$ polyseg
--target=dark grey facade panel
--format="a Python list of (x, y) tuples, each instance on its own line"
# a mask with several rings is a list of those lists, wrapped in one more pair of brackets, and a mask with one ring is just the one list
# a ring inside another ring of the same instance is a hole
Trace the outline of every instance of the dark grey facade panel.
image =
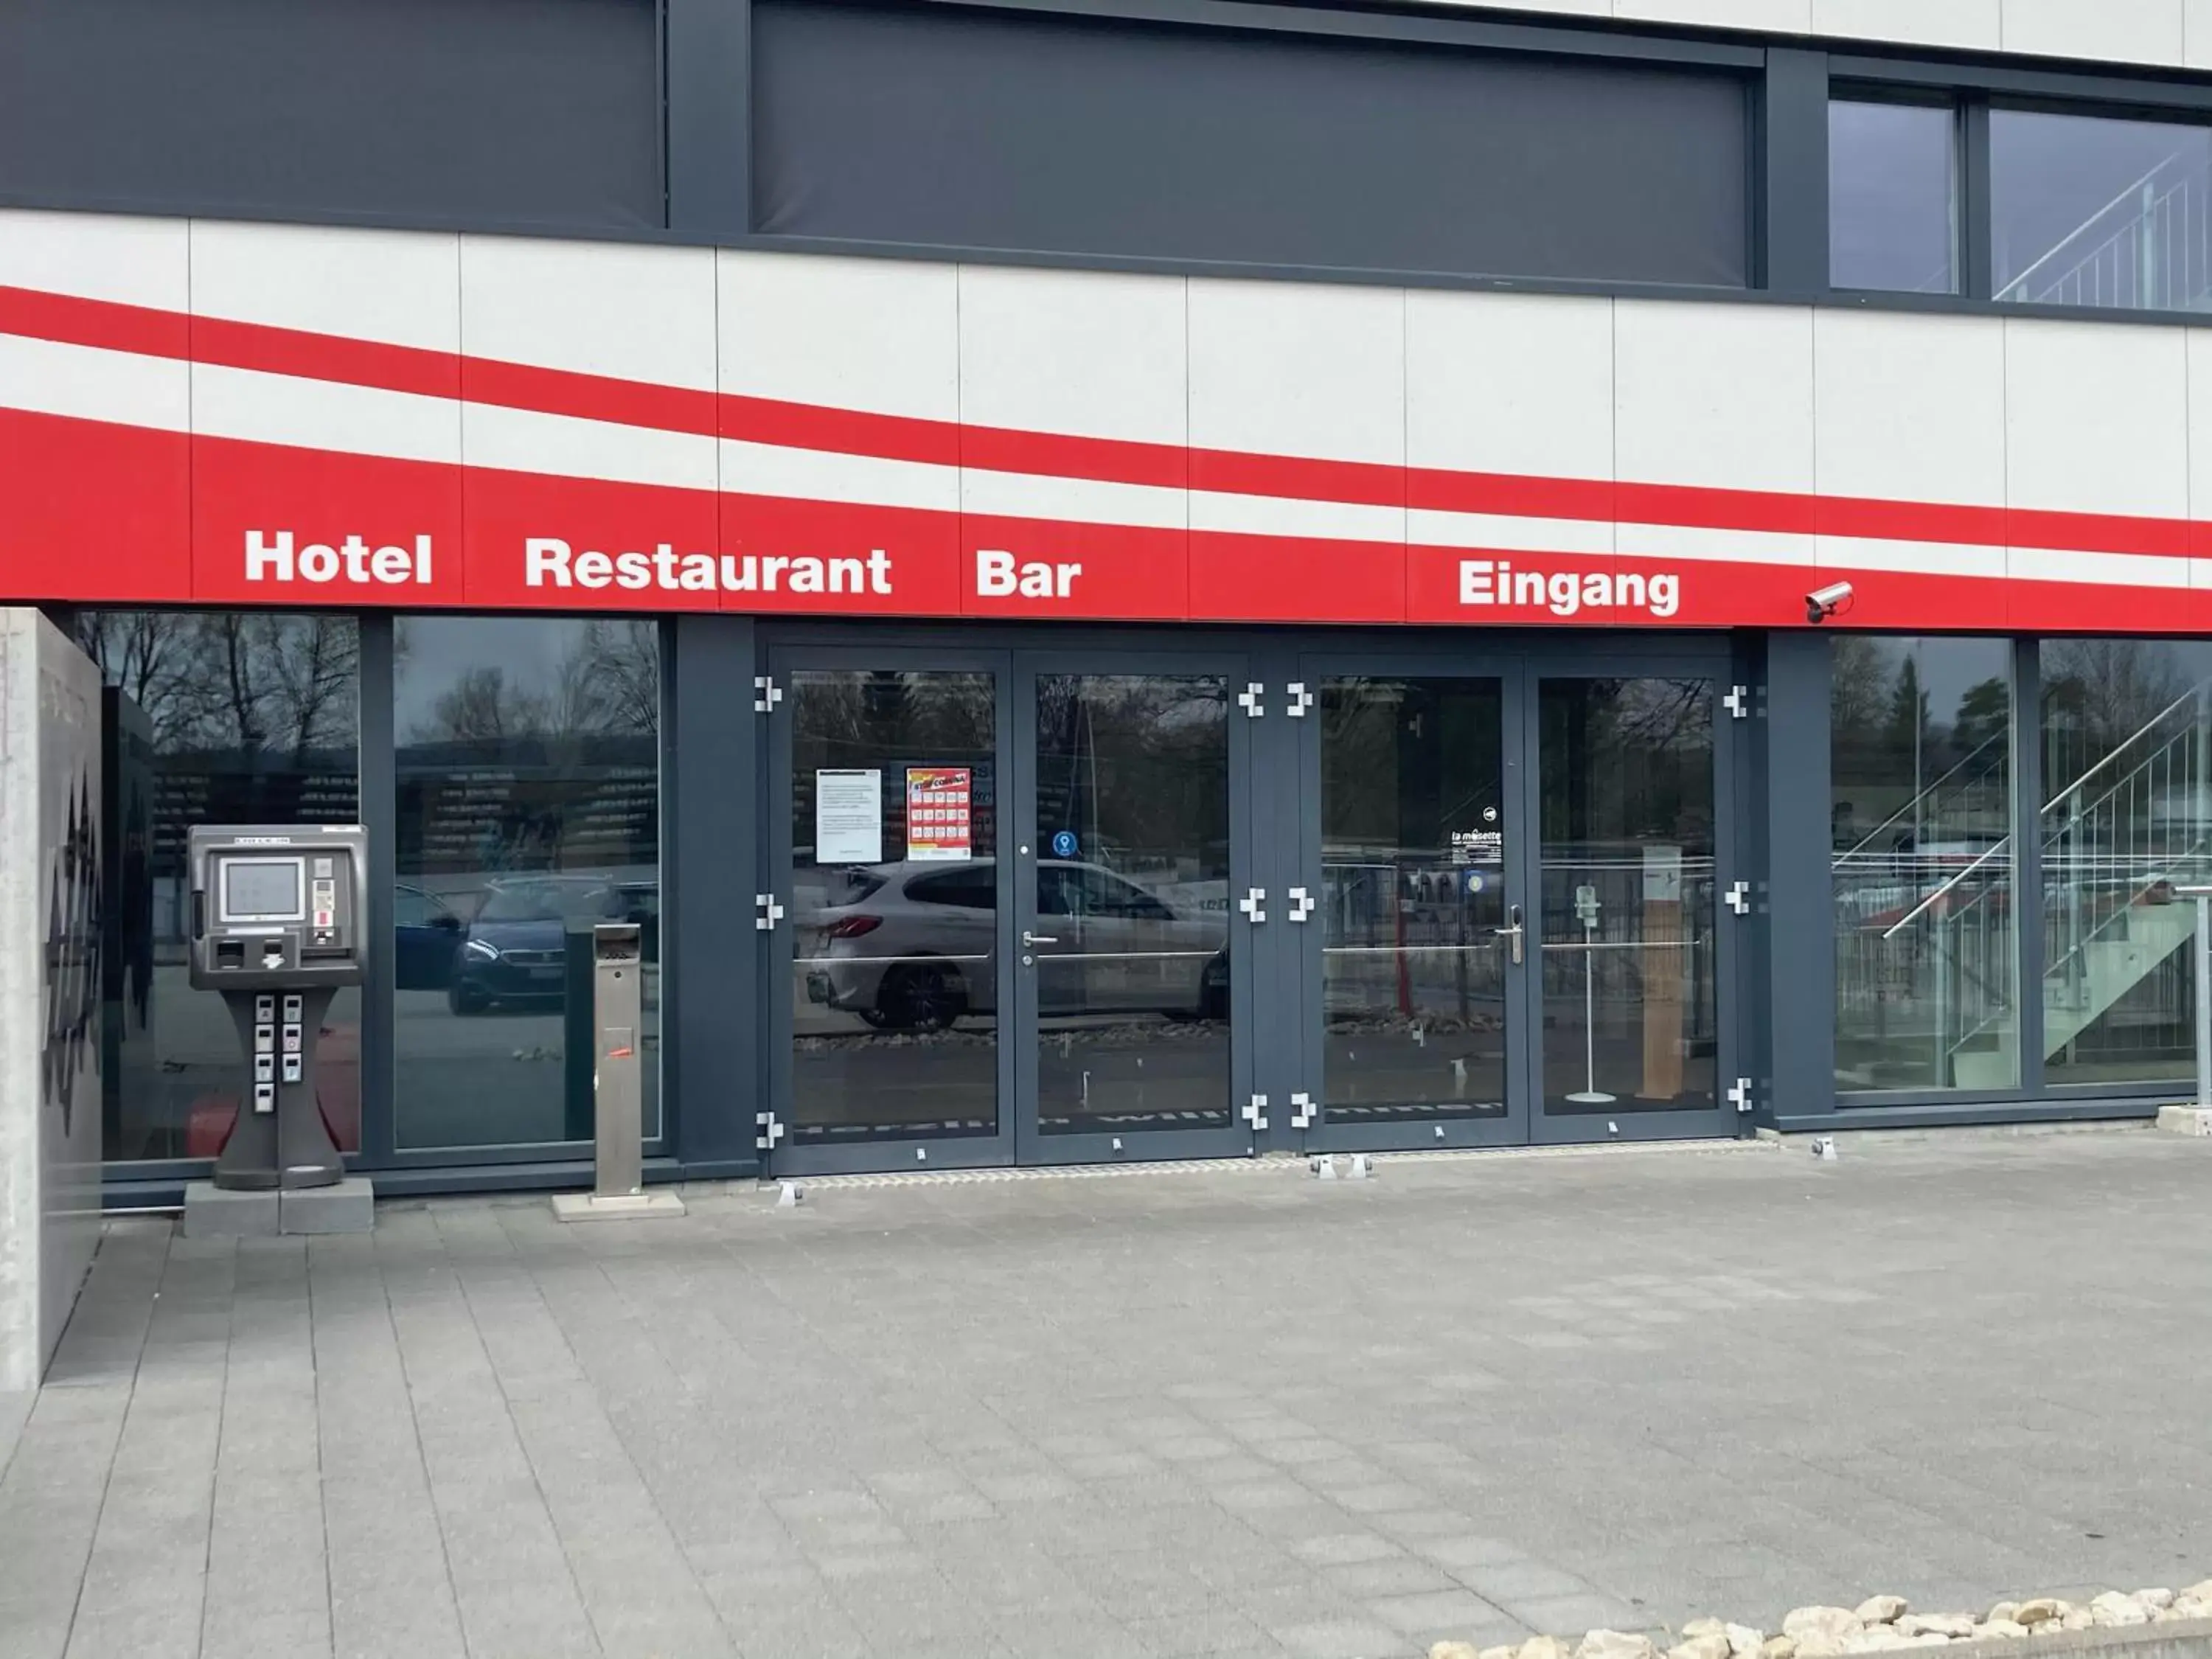
[(377, 215), (612, 228), (664, 223), (659, 18), (655, 0), (0, 0), (0, 193), (91, 208), (109, 202), (204, 210)]
[(835, 3), (833, 0), (762, 0), (753, 7), (753, 198), (757, 229), (773, 234), (1253, 264), (1742, 287), (1750, 280), (1749, 88), (1736, 74), (1233, 31), (1103, 23), (1066, 16)]

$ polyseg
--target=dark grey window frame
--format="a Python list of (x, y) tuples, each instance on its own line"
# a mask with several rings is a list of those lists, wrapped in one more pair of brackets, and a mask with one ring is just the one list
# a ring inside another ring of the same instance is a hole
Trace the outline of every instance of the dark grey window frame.
[[(2021, 909), (2013, 942), (2021, 1073), (2017, 1085), (2000, 1089), (1839, 1091), (1834, 1087), (1833, 880), (1826, 818), (1829, 798), (1831, 634), (1773, 635), (1770, 641), (1771, 730), (1768, 801), (1777, 933), (1803, 940), (1808, 949), (1769, 981), (1778, 1090), (1779, 1127), (1791, 1131), (2148, 1117), (2187, 1081), (2062, 1084), (2050, 1082), (2043, 1051), (2042, 974), (2045, 944), (2039, 905)], [(2046, 635), (2012, 635), (2009, 669), (2014, 893), (2040, 896), (2043, 882), (2039, 822), (2043, 801), (2040, 647)]]
[[(1985, 105), (1978, 121), (1972, 116), (1969, 102), (1948, 89), (1899, 86), (1878, 82), (1861, 84), (1831, 77), (1825, 103), (1886, 104), (1949, 111), (1951, 118), (1953, 247), (1954, 289), (1949, 295), (1928, 295), (1920, 297), (1954, 300), (1988, 293), (1987, 132)], [(1855, 288), (1833, 284), (1824, 270), (1822, 284), (1836, 295), (1873, 298), (1912, 291)], [(1970, 244), (1979, 239), (1982, 286), (1977, 288)], [(1981, 155), (1978, 173), (1973, 162), (1977, 143)], [(1831, 254), (1823, 228), (1824, 257)]]

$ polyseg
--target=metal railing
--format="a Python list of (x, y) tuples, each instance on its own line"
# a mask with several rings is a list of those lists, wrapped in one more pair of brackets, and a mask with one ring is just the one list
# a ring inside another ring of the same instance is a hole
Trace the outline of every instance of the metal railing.
[(1978, 1051), (2009, 1058), (2017, 1053), (2014, 926), (2018, 915), (2033, 915), (2042, 927), (2045, 1059), (2074, 1042), (2122, 996), (2130, 996), (2130, 1018), (2160, 1026), (2181, 1023), (2186, 989), (2174, 963), (2171, 930), (2152, 930), (2139, 957), (2098, 969), (2100, 943), (2130, 942), (2142, 906), (2160, 902), (2173, 884), (2212, 874), (2212, 680), (2178, 696), (2051, 797), (2037, 815), (2042, 891), (2026, 905), (2013, 897), (2014, 836), (1999, 835), (1964, 862), (1851, 852), (1836, 859), (1839, 998), (1876, 1052), (1892, 1044), (1933, 1066), (1935, 1086), (1954, 1086), (1962, 1056)]
[(2212, 283), (2212, 168), (2200, 154), (2178, 152), (2133, 182), (1996, 292), (1997, 301), (2121, 308), (2204, 309)]

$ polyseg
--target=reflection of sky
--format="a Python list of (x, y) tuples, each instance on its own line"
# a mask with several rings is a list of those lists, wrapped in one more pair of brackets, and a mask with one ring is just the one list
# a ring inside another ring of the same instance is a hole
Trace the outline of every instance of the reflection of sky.
[(540, 694), (552, 690), (564, 654), (574, 649), (586, 624), (581, 620), (562, 618), (413, 617), (397, 620), (398, 658), (394, 671), (395, 736), (402, 744), (416, 738), (431, 721), (436, 702), (471, 670), (488, 665), (500, 668), (508, 686)]
[(1953, 287), (1951, 198), (1954, 117), (1950, 108), (1837, 101), (1830, 106), (1832, 273), (1838, 286), (1873, 289), (1943, 292)]
[[(1993, 257), (1998, 286), (2016, 276), (2168, 157), (2184, 154), (2197, 171), (2212, 161), (2212, 129), (2163, 122), (2124, 121), (1996, 109), (1990, 117)], [(2130, 216), (2117, 211), (2106, 229), (2117, 232)], [(2055, 277), (2073, 258), (2045, 268)], [(2075, 251), (2080, 257), (2091, 252), (2094, 242)]]

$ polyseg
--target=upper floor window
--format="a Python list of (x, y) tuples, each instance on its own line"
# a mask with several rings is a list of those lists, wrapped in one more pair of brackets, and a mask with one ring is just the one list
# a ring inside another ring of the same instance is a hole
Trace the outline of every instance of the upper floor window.
[(2212, 128), (2161, 121), (2132, 120), (1998, 108), (1990, 117), (1991, 246), (1995, 297), (2000, 301), (2178, 311), (2212, 308)]
[(1946, 294), (1958, 291), (1957, 227), (1957, 120), (1953, 106), (1838, 100), (1829, 104), (1830, 243), (1831, 283), (1838, 289)]

